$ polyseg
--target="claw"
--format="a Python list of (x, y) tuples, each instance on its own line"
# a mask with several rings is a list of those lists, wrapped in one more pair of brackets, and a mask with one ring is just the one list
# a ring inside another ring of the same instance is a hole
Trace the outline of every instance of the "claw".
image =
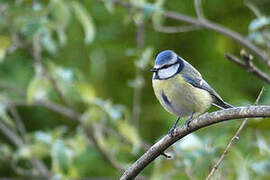
[(192, 120), (192, 119), (188, 119), (185, 123), (185, 124), (188, 128), (190, 124)]
[(185, 124), (188, 128), (190, 124), (193, 119), (193, 116), (194, 112), (191, 116), (185, 123)]
[(178, 123), (180, 119), (180, 118), (179, 116), (173, 126), (168, 133), (168, 134), (170, 137), (174, 137), (174, 130), (175, 130)]
[(168, 134), (170, 137), (174, 137), (174, 131), (176, 127), (172, 127), (169, 131)]

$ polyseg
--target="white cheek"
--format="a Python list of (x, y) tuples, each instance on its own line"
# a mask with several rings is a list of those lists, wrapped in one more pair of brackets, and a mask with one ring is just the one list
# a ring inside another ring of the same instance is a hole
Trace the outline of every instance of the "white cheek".
[(160, 69), (158, 72), (158, 74), (159, 78), (164, 79), (172, 77), (178, 70), (179, 66), (179, 64), (175, 64), (175, 65), (169, 67), (165, 69)]

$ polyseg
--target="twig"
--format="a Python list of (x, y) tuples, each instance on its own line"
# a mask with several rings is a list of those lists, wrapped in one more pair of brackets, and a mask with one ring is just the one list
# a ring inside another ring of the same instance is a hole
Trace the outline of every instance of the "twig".
[[(228, 144), (221, 156), (215, 165), (214, 165), (206, 179), (206, 180), (210, 180), (211, 178), (214, 174), (224, 159), (226, 154), (227, 154), (229, 150), (232, 146), (235, 141), (239, 139), (240, 132), (242, 131), (246, 124), (248, 120), (248, 118), (245, 118), (241, 124), (237, 131)], [(257, 105), (264, 91), (264, 87), (263, 86), (254, 104), (255, 105)]]
[(129, 180), (133, 179), (146, 167), (163, 152), (169, 147), (177, 141), (187, 135), (197, 130), (207, 126), (229, 120), (242, 118), (253, 117), (270, 117), (270, 106), (248, 106), (244, 107), (238, 107), (226, 109), (210, 113), (206, 113), (195, 119), (191, 121), (188, 128), (185, 124), (175, 129), (175, 136), (171, 138), (171, 137), (167, 135), (160, 140), (155, 144), (145, 153), (134, 163), (128, 168), (122, 176), (120, 180)]
[(263, 61), (267, 64), (268, 67), (270, 67), (270, 58), (269, 58), (267, 53), (254, 45), (249, 41), (238, 33), (223, 26), (212, 22), (208, 20), (204, 19), (203, 21), (181, 14), (169, 11), (163, 11), (163, 15), (166, 17), (177, 20), (192, 24), (204, 27), (208, 29), (210, 29), (225, 35), (231, 38), (241, 44), (252, 52)]
[(43, 75), (44, 74), (48, 79), (56, 91), (59, 96), (61, 101), (66, 105), (70, 107), (71, 107), (71, 105), (65, 96), (61, 89), (59, 85), (51, 74), (50, 74), (48, 69), (44, 62), (42, 62), (41, 50), (41, 46), (39, 36), (38, 36), (33, 39), (33, 57), (36, 63), (35, 62), (35, 66), (36, 74), (41, 75)]
[[(137, 128), (138, 126), (138, 121), (141, 111), (141, 92), (143, 87), (143, 83), (140, 83), (134, 87), (133, 102), (132, 122)], [(144, 45), (145, 39), (145, 27), (144, 20), (141, 21), (143, 22), (139, 22), (137, 26), (137, 37), (136, 35), (137, 46), (138, 52), (142, 53), (142, 49)], [(143, 82), (142, 68), (138, 67), (135, 65), (136, 70), (135, 81), (138, 82)]]
[[(39, 101), (35, 101), (32, 105), (38, 105), (44, 107), (53, 111), (61, 114), (66, 116), (75, 121), (79, 123), (81, 123), (81, 114), (75, 110), (69, 107), (65, 107), (47, 100), (37, 100)], [(123, 169), (110, 155), (110, 154), (103, 150), (99, 144), (98, 143), (94, 134), (93, 135), (94, 130), (92, 126), (87, 126), (89, 127), (84, 127), (85, 132), (87, 132), (88, 137), (93, 143), (93, 144), (99, 151), (104, 158), (104, 159), (108, 161), (111, 165), (119, 170), (123, 170)], [(28, 104), (24, 101), (19, 101), (15, 102), (15, 101), (11, 103), (14, 105), (24, 106)]]
[[(81, 114), (70, 108), (65, 107), (54, 103), (49, 101), (38, 101), (37, 104), (47, 108), (55, 112), (57, 112), (70, 118), (80, 123), (81, 123)], [(119, 164), (117, 162), (108, 152), (104, 151), (97, 141), (95, 136), (93, 132), (94, 132), (94, 130), (92, 126), (87, 126), (89, 127), (84, 127), (84, 130), (88, 138), (93, 144), (101, 154), (106, 161), (107, 161), (115, 168), (123, 171), (123, 167)]]
[(101, 154), (104, 159), (108, 162), (115, 168), (121, 171), (122, 172), (124, 172), (124, 167), (115, 160), (113, 156), (111, 156), (108, 152), (103, 150), (101, 146), (99, 144), (95, 137), (93, 128), (91, 127), (86, 127), (88, 128), (84, 128), (84, 129), (89, 140), (91, 140), (91, 141), (97, 149)]
[[(24, 146), (24, 143), (22, 139), (14, 132), (8, 128), (5, 124), (0, 121), (0, 131), (3, 132), (3, 133), (16, 147), (20, 148)], [(30, 158), (31, 164), (32, 162), (33, 167), (37, 168), (41, 176), (50, 177), (50, 174), (48, 170), (44, 164), (39, 160), (34, 157), (31, 160)]]
[(201, 1), (202, 0), (194, 0), (195, 9), (198, 17), (201, 21), (202, 20), (204, 19), (204, 15), (202, 10)]
[(20, 137), (11, 130), (3, 123), (0, 120), (0, 131), (3, 132), (4, 135), (8, 137), (13, 144), (18, 147), (22, 147), (24, 144)]
[(180, 33), (193, 31), (202, 29), (202, 27), (195, 25), (189, 25), (185, 26), (154, 26), (154, 29), (159, 32), (166, 33)]
[[(68, 117), (73, 120), (79, 122), (81, 121), (81, 114), (70, 108), (65, 107), (60, 105), (47, 100), (39, 100), (34, 102), (34, 105), (38, 105), (46, 108), (63, 115)], [(17, 102), (18, 105), (22, 105), (24, 106), (26, 105), (24, 101), (20, 102)]]
[[(59, 86), (52, 75), (49, 72), (45, 64), (42, 63), (40, 40), (38, 36), (33, 40), (33, 56), (36, 63), (36, 73), (39, 74), (45, 74), (50, 81), (54, 88), (65, 105), (67, 105), (69, 108), (64, 107), (49, 101), (40, 100), (36, 102), (38, 104), (48, 108), (54, 111), (62, 114), (65, 115), (78, 122), (81, 123), (81, 114), (77, 112), (72, 107)], [(85, 131), (88, 136), (88, 138), (92, 141), (94, 145), (99, 151), (104, 158), (106, 160), (114, 167), (120, 170), (124, 169), (118, 165), (116, 161), (107, 152), (103, 150), (96, 139), (94, 135), (94, 130), (92, 126), (90, 126), (86, 128), (84, 127)]]
[[(163, 16), (168, 18), (173, 19), (190, 24), (196, 25), (199, 26), (218, 32), (227, 36), (231, 38), (241, 44), (252, 52), (259, 58), (264, 62), (266, 63), (269, 68), (270, 66), (270, 59), (267, 53), (254, 45), (240, 34), (223, 26), (210, 21), (205, 19), (203, 20), (197, 19), (183, 14), (170, 11), (161, 10), (155, 9), (155, 11), (159, 11), (159, 13), (163, 14)], [(140, 10), (145, 8), (144, 7), (140, 7), (128, 2), (123, 1), (119, 0), (111, 0), (114, 4), (122, 6), (128, 9)], [(102, 2), (104, 1), (102, 0), (97, 0)]]
[(16, 94), (24, 96), (25, 94), (24, 95), (25, 92), (17, 88), (12, 86), (13, 85), (9, 85), (9, 84), (4, 82), (0, 82), (0, 89), (4, 89), (12, 92)]
[(10, 112), (14, 119), (17, 126), (18, 130), (21, 135), (22, 139), (25, 141), (26, 135), (26, 130), (22, 120), (18, 112), (16, 107), (14, 107), (13, 103), (12, 105), (10, 101), (7, 101), (7, 105), (8, 104), (10, 108)]
[(250, 61), (246, 61), (244, 62), (240, 60), (240, 59), (233, 55), (229, 53), (225, 53), (227, 54), (225, 55), (227, 59), (237, 64), (245, 69), (247, 69), (247, 71), (255, 75), (259, 78), (268, 83), (269, 85), (270, 83), (270, 76), (266, 73), (261, 70), (252, 63), (250, 59)]

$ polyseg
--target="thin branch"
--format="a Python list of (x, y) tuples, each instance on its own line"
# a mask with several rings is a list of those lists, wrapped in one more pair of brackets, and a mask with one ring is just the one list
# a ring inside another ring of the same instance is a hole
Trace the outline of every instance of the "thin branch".
[[(71, 119), (75, 121), (80, 122), (81, 120), (81, 114), (70, 108), (66, 107), (60, 105), (47, 100), (39, 100), (33, 103), (35, 104), (32, 105), (36, 105), (44, 107), (58, 113), (70, 118)], [(22, 102), (17, 102), (18, 106), (19, 105), (25, 106), (27, 104), (24, 101)]]
[(59, 85), (56, 81), (54, 77), (50, 74), (48, 69), (44, 62), (42, 62), (42, 57), (41, 55), (42, 51), (41, 47), (40, 40), (39, 36), (38, 36), (33, 39), (33, 57), (35, 61), (35, 68), (36, 74), (41, 75), (43, 75), (44, 74), (48, 79), (56, 91), (59, 96), (61, 101), (66, 105), (70, 107), (71, 107), (71, 105), (65, 96), (61, 89)]
[[(77, 112), (71, 108), (65, 107), (54, 103), (49, 101), (38, 101), (36, 105), (40, 105), (53, 111), (59, 113), (68, 117), (80, 123), (81, 123), (81, 114)], [(94, 130), (92, 126), (87, 126), (89, 127), (84, 127), (84, 130), (88, 138), (93, 144), (101, 154), (104, 159), (108, 162), (115, 168), (119, 170), (123, 171), (123, 167), (119, 164), (117, 162), (111, 155), (100, 146), (94, 134)]]
[[(141, 97), (143, 85), (143, 83), (138, 83), (138, 85), (134, 87), (133, 102), (132, 121), (133, 124), (137, 127), (138, 127), (138, 121), (141, 111)], [(136, 37), (137, 45), (138, 52), (142, 53), (142, 49), (144, 45), (145, 41), (145, 24), (143, 19), (141, 23), (140, 21), (137, 25), (137, 33)], [(144, 81), (141, 68), (136, 66), (136, 64), (135, 63), (136, 73), (135, 81), (138, 82), (142, 82)]]
[(133, 179), (145, 168), (163, 152), (169, 147), (177, 141), (187, 135), (197, 130), (207, 126), (229, 120), (242, 118), (253, 117), (270, 117), (270, 106), (248, 106), (244, 107), (238, 107), (221, 110), (210, 113), (206, 113), (191, 121), (188, 128), (186, 125), (179, 126), (181, 127), (176, 128), (174, 138), (167, 135), (165, 136), (155, 144), (145, 153), (134, 163), (128, 168), (122, 176), (120, 180), (129, 180)]
[[(36, 69), (42, 71), (40, 72), (38, 71), (37, 73), (44, 73), (50, 81), (54, 88), (65, 105), (66, 105), (70, 108), (63, 107), (57, 104), (53, 103), (49, 101), (37, 101), (37, 104), (42, 105), (56, 112), (58, 112), (71, 118), (72, 119), (81, 123), (81, 114), (75, 111), (77, 110), (73, 109), (71, 105), (65, 96), (60, 87), (54, 78), (49, 72), (46, 65), (42, 62), (41, 52), (40, 41), (39, 37), (35, 37), (33, 41), (33, 56), (36, 62)], [(92, 126), (88, 126), (90, 127), (84, 127), (84, 129), (88, 137), (104, 158), (107, 161), (115, 168), (120, 170), (124, 170), (123, 169), (114, 159), (109, 153), (102, 149), (102, 148), (98, 143), (94, 134), (94, 130)]]
[[(44, 107), (58, 113), (68, 117), (73, 120), (79, 123), (81, 123), (81, 114), (77, 112), (71, 108), (60, 105), (47, 100), (38, 100), (40, 101), (36, 101), (33, 105), (36, 105)], [(97, 149), (105, 160), (110, 163), (113, 167), (121, 171), (123, 171), (124, 170), (118, 162), (106, 151), (100, 146), (93, 132), (94, 132), (94, 130), (92, 126), (87, 126), (89, 127), (84, 127), (84, 130), (86, 134), (89, 139)], [(24, 102), (20, 102), (14, 103), (16, 102), (12, 103), (15, 104), (23, 106), (28, 105)]]
[(20, 116), (16, 107), (12, 104), (11, 103), (10, 101), (6, 102), (8, 103), (10, 108), (10, 112), (14, 119), (17, 126), (19, 132), (24, 141), (25, 141), (26, 134), (26, 130), (23, 122)]
[(1, 82), (0, 83), (0, 89), (4, 89), (12, 92), (13, 93), (24, 96), (25, 94), (24, 95), (25, 92), (19, 89), (18, 88), (8, 84), (9, 83)]
[(91, 141), (97, 149), (101, 154), (104, 159), (108, 162), (115, 168), (121, 171), (122, 172), (124, 172), (124, 167), (115, 160), (113, 156), (106, 151), (104, 151), (104, 150), (99, 144), (95, 137), (93, 128), (91, 127), (86, 127), (88, 128), (84, 128), (84, 129), (89, 140), (91, 140)]
[(267, 64), (268, 67), (270, 67), (270, 58), (269, 58), (267, 53), (251, 43), (251, 42), (238, 33), (223, 26), (210, 21), (205, 19), (205, 20), (202, 21), (189, 16), (169, 11), (163, 11), (163, 15), (166, 17), (177, 20), (196, 25), (204, 27), (220, 33), (225, 35), (231, 38), (239, 43), (252, 52), (263, 61)]
[(24, 144), (20, 137), (6, 126), (5, 124), (0, 121), (0, 130), (14, 145), (18, 147), (22, 147)]
[(270, 76), (266, 73), (261, 70), (252, 63), (250, 59), (250, 61), (246, 61), (244, 62), (235, 56), (229, 53), (225, 53), (227, 54), (225, 55), (227, 59), (237, 64), (248, 71), (269, 84), (270, 84)]
[[(190, 24), (196, 25), (199, 26), (218, 32), (227, 36), (238, 42), (253, 53), (270, 67), (270, 59), (267, 53), (256, 46), (248, 40), (238, 33), (223, 26), (210, 21), (205, 19), (203, 20), (197, 19), (193, 17), (189, 16), (183, 14), (170, 11), (169, 11), (154, 9), (155, 11), (159, 11), (163, 16), (168, 18), (173, 19)], [(123, 1), (119, 0), (111, 0), (114, 4), (122, 6), (128, 9), (140, 10), (144, 9), (144, 7), (140, 7), (128, 2)], [(105, 2), (102, 0), (97, 0), (103, 2)]]
[[(22, 139), (14, 132), (10, 129), (3, 123), (0, 120), (0, 131), (13, 143), (16, 147), (20, 148), (24, 146), (24, 143)], [(50, 177), (50, 174), (48, 170), (45, 165), (44, 165), (42, 161), (39, 160), (34, 157), (31, 160), (30, 158), (31, 164), (32, 162), (33, 167), (37, 168), (38, 172), (39, 170), (40, 175), (46, 177)], [(19, 171), (22, 173), (25, 171)]]
[[(77, 122), (81, 123), (81, 114), (72, 108), (63, 106), (60, 105), (47, 100), (38, 100), (33, 103), (33, 105), (38, 105), (44, 107), (53, 111), (61, 114), (68, 117), (73, 120)], [(93, 144), (99, 151), (105, 160), (109, 162), (111, 165), (119, 170), (123, 170), (123, 167), (120, 166), (109, 153), (102, 149), (100, 145), (98, 143), (94, 134), (93, 135), (94, 130), (92, 126), (87, 126), (89, 127), (84, 127), (85, 133), (86, 131), (87, 136), (93, 143)], [(11, 103), (14, 105), (24, 106), (28, 104), (24, 101), (19, 101)]]
[[(239, 128), (228, 144), (221, 156), (215, 165), (214, 165), (206, 179), (206, 180), (210, 180), (211, 178), (214, 174), (224, 159), (226, 154), (227, 154), (229, 150), (232, 146), (235, 141), (239, 139), (239, 136), (241, 132), (245, 126), (249, 118), (245, 118), (241, 124)], [(257, 105), (264, 91), (264, 87), (263, 86), (254, 104), (255, 105)]]
[(189, 25), (185, 26), (154, 26), (154, 29), (159, 32), (166, 33), (180, 33), (193, 31), (202, 29), (202, 27), (195, 25)]
[(201, 20), (205, 19), (202, 9), (201, 0), (194, 0), (194, 4), (196, 12), (197, 15), (200, 20)]

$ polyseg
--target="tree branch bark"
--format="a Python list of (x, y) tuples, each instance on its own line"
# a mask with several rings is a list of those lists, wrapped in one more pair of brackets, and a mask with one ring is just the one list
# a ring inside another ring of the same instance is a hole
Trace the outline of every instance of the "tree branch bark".
[[(234, 142), (239, 139), (239, 136), (241, 132), (247, 123), (247, 122), (249, 119), (250, 118), (245, 118), (241, 124), (239, 128), (226, 147), (224, 151), (217, 162), (215, 164), (211, 170), (208, 176), (207, 176), (206, 180), (210, 180), (216, 171), (217, 170), (224, 159), (226, 154), (227, 154), (229, 150), (232, 146)], [(255, 101), (254, 105), (257, 105), (264, 91), (264, 87), (263, 86), (258, 96)]]
[(270, 117), (270, 106), (246, 106), (244, 107), (238, 107), (227, 109), (217, 111), (210, 113), (206, 113), (195, 119), (190, 123), (188, 128), (185, 124), (179, 127), (175, 130), (175, 136), (171, 138), (167, 135), (165, 136), (155, 144), (145, 153), (134, 163), (127, 169), (120, 179), (121, 180), (129, 180), (133, 179), (145, 168), (163, 152), (169, 147), (177, 141), (189, 134), (197, 130), (211, 125), (217, 123), (234, 119), (245, 118), (250, 117)]
[(245, 69), (249, 72), (253, 74), (262, 80), (269, 84), (270, 84), (270, 76), (266, 73), (264, 72), (253, 64), (254, 63), (248, 63), (244, 62), (235, 56), (229, 53), (225, 53), (227, 54), (225, 55), (227, 59), (235, 63), (241, 67)]
[[(195, 25), (218, 32), (227, 36), (239, 43), (249, 50), (256, 56), (270, 67), (270, 59), (267, 53), (256, 46), (240, 34), (221, 25), (210, 21), (206, 19), (200, 19), (189, 16), (183, 14), (170, 11), (162, 10), (153, 8), (153, 11), (159, 11), (164, 17), (176, 20), (190, 24)], [(137, 6), (131, 3), (122, 1), (123, 0), (111, 0), (114, 4), (122, 6), (128, 9), (141, 10), (142, 10), (146, 7), (143, 7)], [(105, 0), (97, 0), (102, 2)]]

